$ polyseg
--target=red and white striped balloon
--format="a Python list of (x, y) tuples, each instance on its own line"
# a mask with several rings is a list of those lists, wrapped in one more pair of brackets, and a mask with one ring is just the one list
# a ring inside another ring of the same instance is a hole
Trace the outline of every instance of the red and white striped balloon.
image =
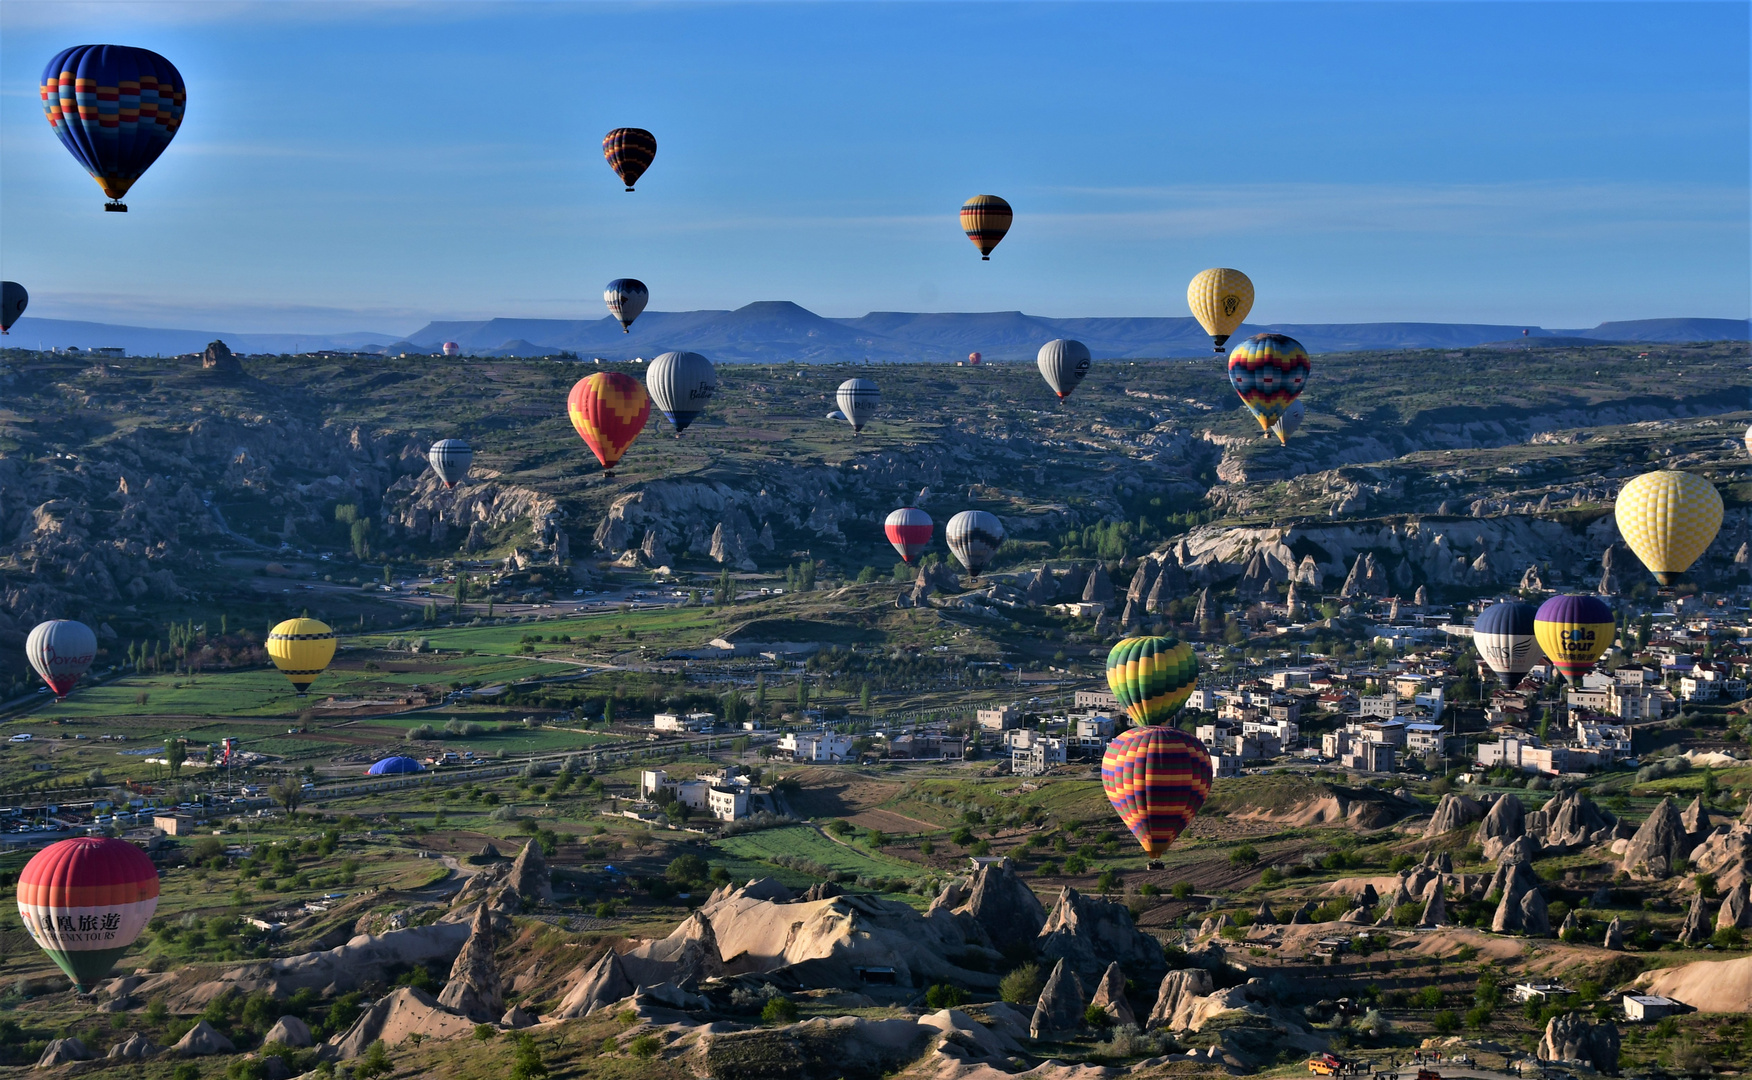
[(57, 700), (64, 698), (83, 674), (92, 666), (97, 650), (96, 636), (86, 624), (70, 620), (52, 620), (36, 625), (28, 636), (25, 647), (29, 663), (54, 693)]

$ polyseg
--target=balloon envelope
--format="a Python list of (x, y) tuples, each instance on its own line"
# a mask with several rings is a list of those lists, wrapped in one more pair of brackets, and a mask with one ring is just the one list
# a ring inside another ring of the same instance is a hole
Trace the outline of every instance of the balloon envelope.
[(603, 152), (607, 162), (625, 184), (625, 191), (632, 192), (636, 183), (653, 161), (657, 146), (654, 136), (647, 130), (631, 127), (614, 129), (605, 136), (603, 142)]
[(28, 305), (28, 292), (21, 284), (11, 281), (0, 282), (0, 333), (7, 332), (22, 314)]
[(446, 488), (453, 488), (466, 477), (472, 463), (473, 453), (471, 446), (465, 441), (460, 439), (445, 439), (432, 444), (427, 459)]
[(336, 651), (336, 636), (328, 625), (312, 618), (296, 618), (283, 621), (271, 630), (267, 643), (267, 651), (276, 668), (289, 679), (300, 697), (305, 696), (309, 687), (329, 665)]
[(452, 357), (459, 355), (461, 351), (461, 347), (459, 343), (452, 341), (442, 343), (441, 350), (443, 356)]
[(1611, 645), (1616, 629), (1614, 613), (1604, 601), (1592, 595), (1562, 594), (1551, 598), (1541, 605), (1535, 616), (1535, 635), (1539, 646), (1557, 669), (1573, 683), (1578, 683)]
[(644, 283), (636, 279), (624, 278), (611, 281), (605, 289), (604, 300), (612, 316), (621, 323), (624, 332), (630, 332), (630, 326), (648, 305), (649, 293)]
[(1502, 682), (1506, 689), (1513, 689), (1531, 668), (1543, 662), (1546, 658), (1537, 641), (1535, 630), (1536, 608), (1529, 603), (1505, 602), (1492, 605), (1481, 613), (1474, 625), (1472, 638), (1480, 658)]
[(652, 400), (679, 435), (702, 413), (717, 391), (718, 384), (714, 367), (708, 359), (698, 353), (673, 351), (661, 354), (652, 361), (647, 371), (646, 386)]
[(1752, 426), (1749, 426), (1743, 438), (1749, 454), (1752, 454)]
[(977, 351), (969, 353), (968, 362), (971, 366), (977, 366), (981, 364), (982, 360), (982, 354)]
[(603, 465), (606, 476), (612, 477), (614, 467), (641, 432), (650, 413), (650, 401), (644, 386), (631, 376), (620, 372), (598, 372), (581, 379), (572, 389), (568, 398), (568, 414), (575, 428)]
[(906, 563), (911, 564), (916, 557), (930, 546), (934, 533), (934, 524), (928, 514), (918, 508), (907, 507), (894, 510), (886, 519), (885, 532), (888, 539)]
[(990, 253), (1005, 236), (1013, 220), (1013, 213), (1009, 204), (1002, 198), (992, 195), (977, 195), (965, 201), (960, 211), (960, 223), (967, 236), (981, 252), (983, 260), (989, 260)]
[(1698, 475), (1676, 470), (1659, 470), (1634, 478), (1621, 489), (1615, 502), (1616, 523), (1627, 544), (1662, 585), (1672, 585), (1698, 559), (1715, 539), (1723, 519), (1723, 501), (1712, 483)]
[(1305, 405), (1298, 399), (1291, 402), (1277, 422), (1270, 429), (1272, 433), (1276, 435), (1281, 444), (1287, 444), (1287, 438), (1299, 429), (1305, 416)]
[(977, 577), (995, 555), (1005, 538), (1004, 529), (999, 519), (989, 512), (976, 510), (957, 513), (950, 520), (946, 528), (946, 542), (951, 551), (973, 576)]
[(1310, 370), (1310, 361), (1303, 347), (1292, 338), (1278, 334), (1259, 334), (1245, 341), (1230, 354), (1228, 368), (1230, 380), (1238, 394), (1265, 431), (1269, 431), (1303, 390)]
[(1168, 723), (1183, 706), (1196, 686), (1198, 670), (1197, 658), (1190, 644), (1171, 637), (1143, 636), (1124, 638), (1111, 649), (1106, 664), (1106, 674), (1112, 693), (1134, 723), (1140, 725), (1159, 725)]
[(861, 431), (873, 417), (880, 399), (880, 391), (874, 382), (859, 377), (844, 381), (837, 389), (836, 401), (840, 411), (844, 414), (856, 434)]
[(1209, 794), (1213, 773), (1209, 752), (1195, 737), (1172, 727), (1144, 726), (1125, 731), (1109, 742), (1102, 761), (1102, 787), (1109, 801), (1151, 859), (1162, 855), (1191, 822)]
[(21, 871), (16, 896), (22, 921), (36, 944), (62, 969), (82, 992), (89, 992), (140, 935), (155, 911), (159, 892), (159, 876), (150, 858), (134, 844), (115, 838), (80, 837), (56, 842), (36, 854)]
[(64, 698), (93, 663), (97, 649), (96, 636), (90, 628), (81, 622), (69, 620), (51, 620), (36, 625), (27, 637), (25, 649), (29, 663), (53, 692), (58, 700)]
[(1042, 346), (1037, 355), (1037, 365), (1044, 379), (1061, 401), (1068, 397), (1087, 375), (1092, 363), (1090, 351), (1081, 342), (1065, 339), (1055, 339)]
[(380, 760), (371, 765), (367, 770), (367, 775), (389, 775), (417, 773), (423, 771), (423, 767), (416, 759), (405, 756), (391, 756)]
[(1254, 286), (1242, 271), (1224, 268), (1213, 268), (1199, 272), (1188, 285), (1187, 300), (1194, 317), (1212, 338), (1215, 352), (1221, 354), (1229, 336), (1239, 328), (1250, 311), (1254, 301)]
[(145, 171), (157, 160), (181, 126), (187, 95), (181, 75), (167, 59), (146, 49), (114, 45), (84, 45), (62, 50), (44, 68), (39, 89), (44, 111), (57, 137), (112, 200), (120, 200)]

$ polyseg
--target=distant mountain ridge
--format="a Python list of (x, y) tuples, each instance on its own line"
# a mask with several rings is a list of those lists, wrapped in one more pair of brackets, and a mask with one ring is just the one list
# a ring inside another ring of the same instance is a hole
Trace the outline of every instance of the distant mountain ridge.
[[(952, 361), (978, 350), (991, 361), (1033, 360), (1040, 345), (1058, 336), (1080, 339), (1098, 359), (1210, 356), (1210, 340), (1193, 319), (1152, 317), (1051, 318), (1018, 312), (944, 313), (873, 312), (854, 319), (825, 318), (789, 301), (762, 301), (732, 310), (646, 311), (626, 334), (612, 317), (590, 320), (505, 318), (432, 322), (404, 338), (369, 332), (336, 335), (252, 334), (144, 328), (28, 317), (20, 319), (7, 343), (21, 347), (120, 346), (135, 354), (198, 352), (217, 337), (242, 354), (331, 350), (434, 352), (446, 341), (457, 341), (467, 353), (482, 355), (541, 355), (561, 351), (613, 360), (649, 357), (674, 348), (695, 351), (725, 362)], [(1512, 325), (1397, 322), (1341, 324), (1245, 324), (1234, 339), (1261, 332), (1288, 333), (1313, 353), (1398, 349), (1475, 347), (1527, 337), (1650, 343), (1752, 339), (1752, 320), (1668, 318), (1603, 323), (1591, 329), (1550, 329)]]

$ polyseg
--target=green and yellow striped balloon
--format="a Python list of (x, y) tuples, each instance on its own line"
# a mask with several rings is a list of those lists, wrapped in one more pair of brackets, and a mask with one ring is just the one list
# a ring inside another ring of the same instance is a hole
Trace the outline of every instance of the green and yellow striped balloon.
[(1109, 685), (1117, 700), (1134, 723), (1141, 725), (1166, 725), (1183, 706), (1196, 686), (1198, 666), (1192, 646), (1171, 637), (1143, 636), (1123, 639), (1110, 650), (1106, 667)]

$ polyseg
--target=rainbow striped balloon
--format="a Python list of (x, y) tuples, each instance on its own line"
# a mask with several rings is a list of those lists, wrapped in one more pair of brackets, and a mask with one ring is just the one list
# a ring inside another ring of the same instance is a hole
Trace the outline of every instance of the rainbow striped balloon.
[(1213, 774), (1209, 753), (1197, 739), (1177, 729), (1165, 727), (1140, 727), (1125, 731), (1109, 743), (1102, 762), (1102, 786), (1108, 799), (1150, 858), (1160, 857), (1190, 824), (1210, 792)]
[(22, 922), (38, 946), (71, 978), (81, 992), (88, 992), (137, 939), (154, 912), (159, 894), (159, 877), (154, 864), (140, 848), (121, 839), (82, 837), (57, 842), (36, 854), (21, 872), (16, 893)]
[(1242, 343), (1231, 352), (1228, 363), (1228, 373), (1235, 390), (1266, 432), (1282, 417), (1289, 406), (1303, 392), (1310, 370), (1310, 362), (1306, 351), (1295, 339), (1279, 334), (1259, 334)]
[(1185, 704), (1197, 682), (1198, 662), (1191, 645), (1171, 637), (1144, 636), (1126, 638), (1117, 643), (1109, 653), (1106, 669), (1110, 690), (1135, 724), (1143, 725), (1166, 724)]
[(644, 386), (636, 379), (621, 372), (597, 372), (579, 381), (572, 389), (568, 398), (568, 414), (575, 428), (603, 465), (606, 477), (612, 478), (615, 466), (643, 429), (651, 409), (651, 403)]

